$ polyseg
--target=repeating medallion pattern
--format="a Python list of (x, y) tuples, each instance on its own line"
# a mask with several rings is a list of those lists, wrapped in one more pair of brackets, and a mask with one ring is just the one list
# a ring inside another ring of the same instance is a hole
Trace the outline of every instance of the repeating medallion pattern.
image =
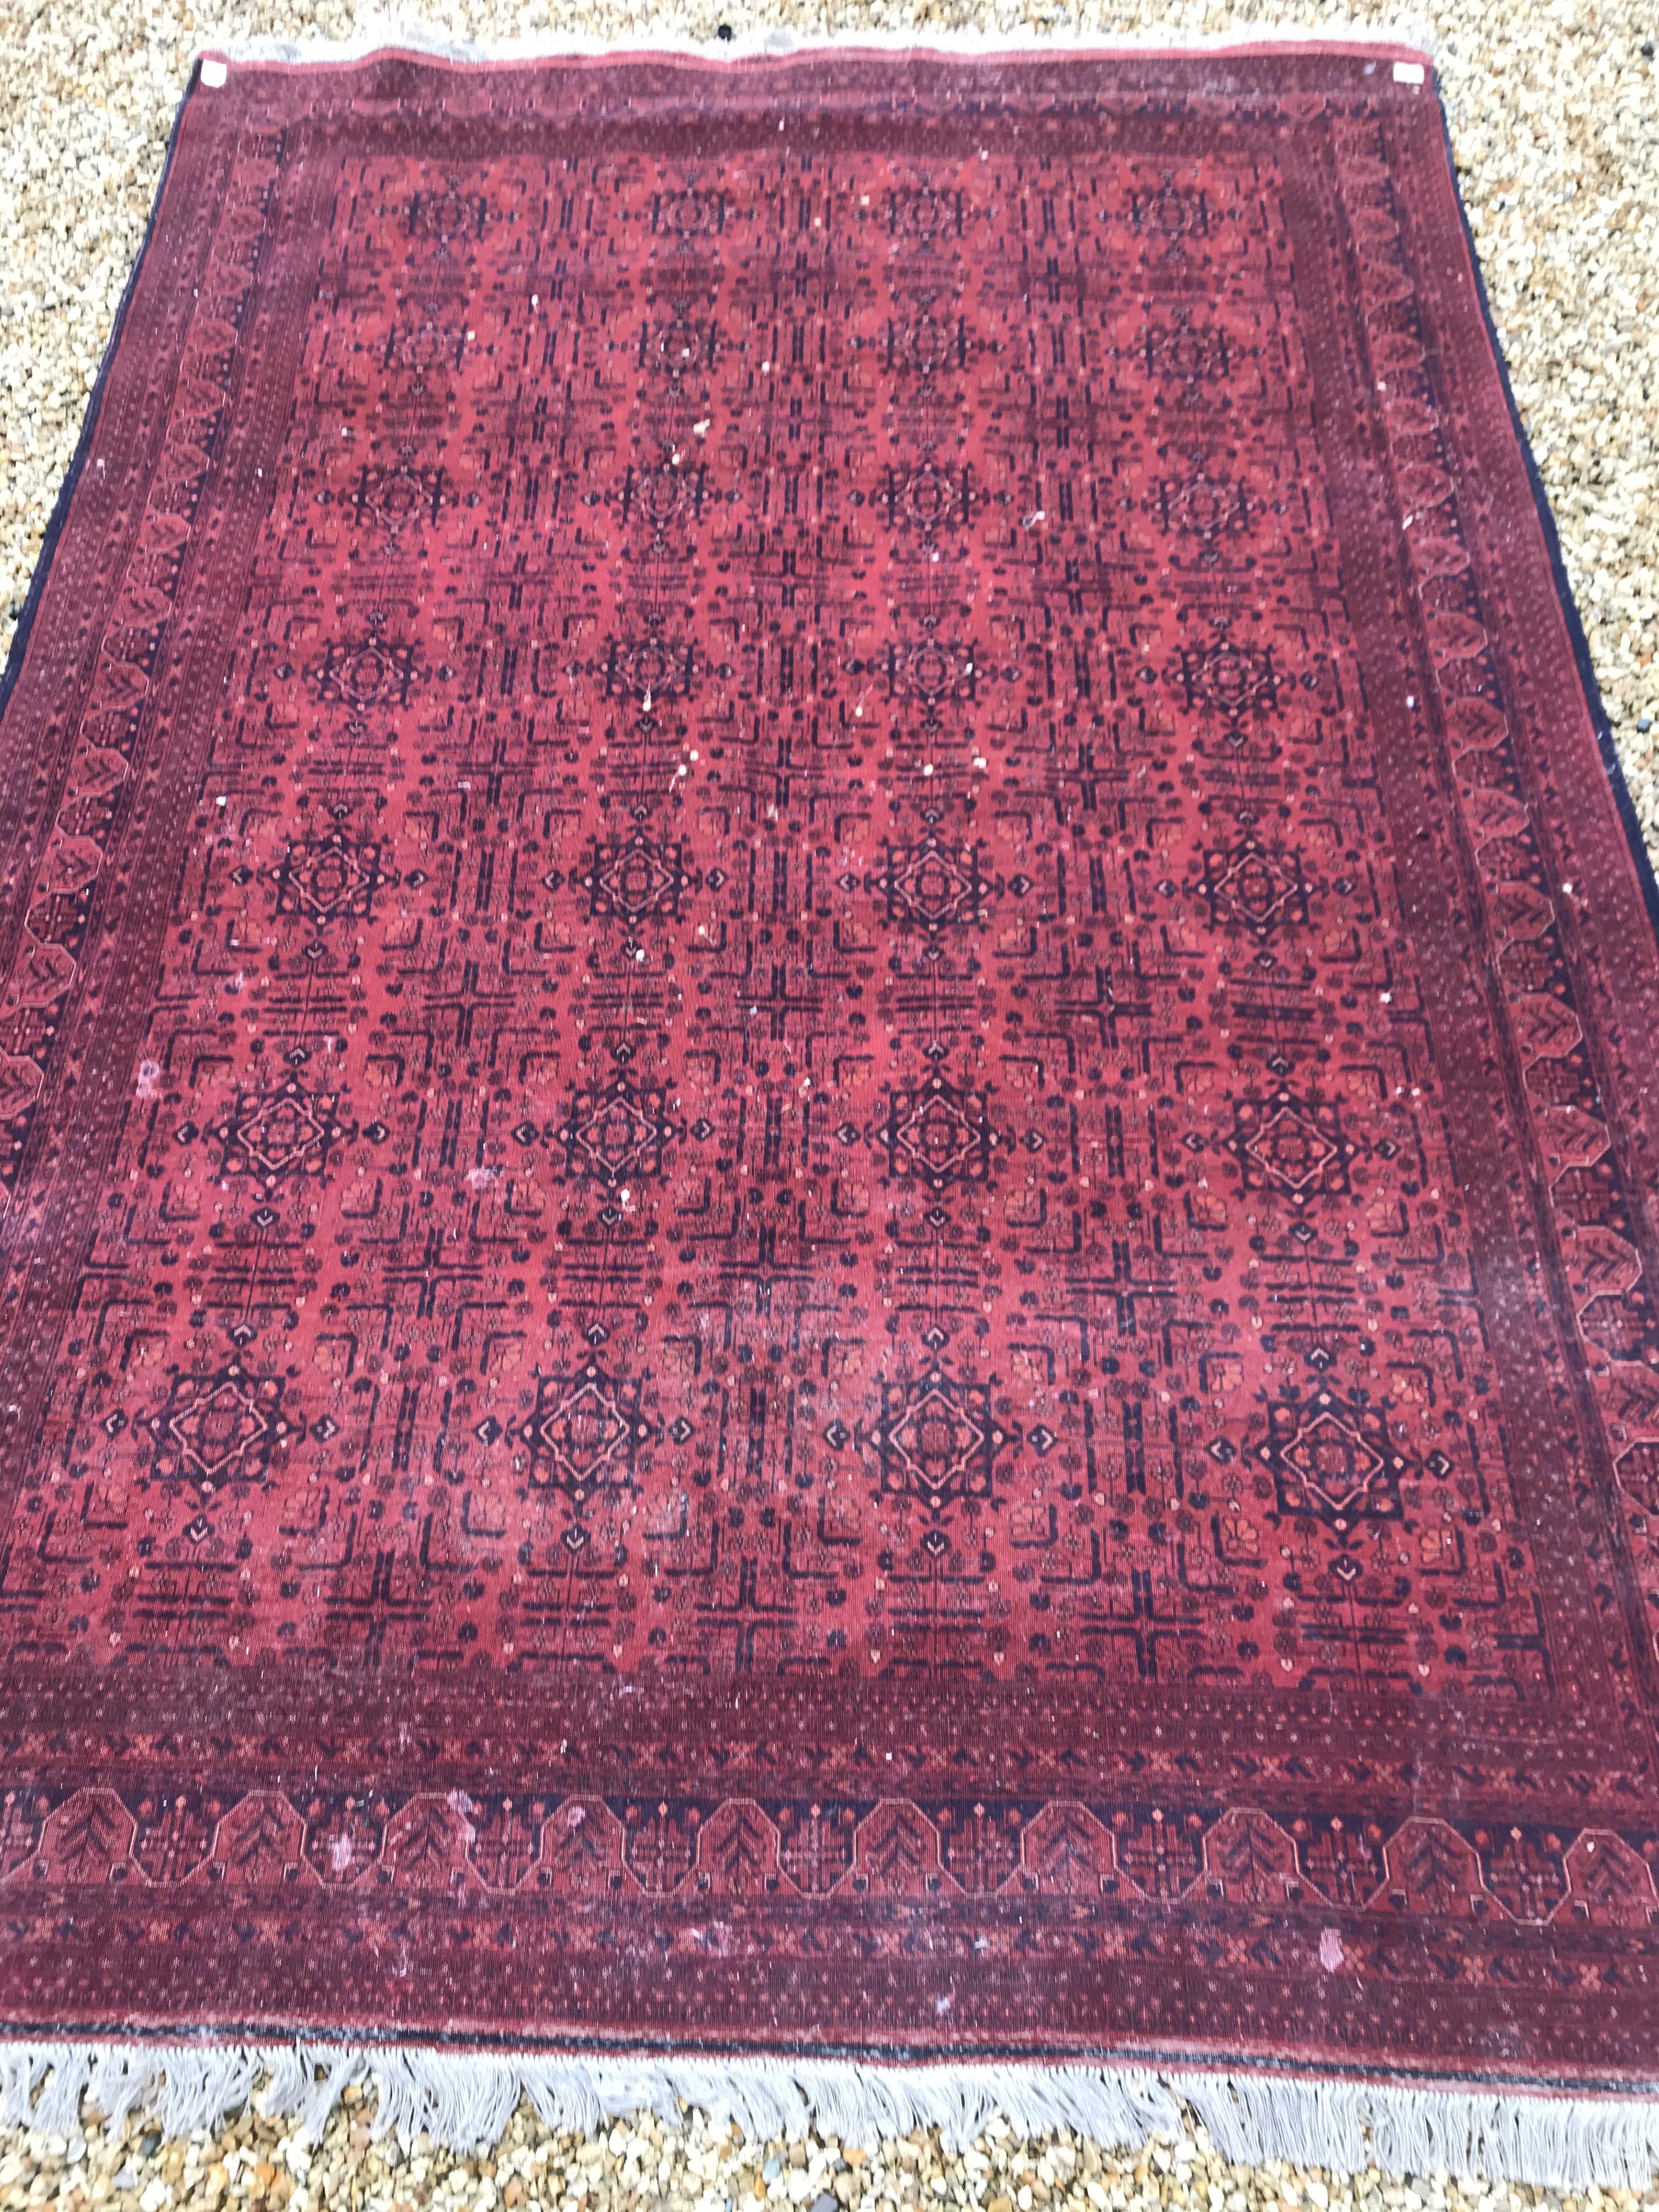
[[(1225, 84), (1169, 63), (971, 66), (847, 58), (702, 77), (667, 65), (240, 72), (193, 94), (167, 192), (196, 191), (142, 275), (110, 389), (153, 394), (106, 514), (84, 475), (21, 664), (0, 770), (51, 762), (0, 902), (9, 1420), (1, 1556), (9, 1665), (0, 1894), (174, 1891), (187, 1955), (222, 1884), (278, 1953), (313, 1916), (416, 1915), (449, 2011), (607, 2031), (656, 2016), (625, 1962), (581, 1996), (605, 1912), (688, 1961), (712, 1942), (700, 1900), (732, 1899), (699, 2030), (785, 2036), (813, 2023), (745, 1960), (835, 1958), (857, 2042), (876, 1995), (911, 2041), (957, 2003), (958, 1955), (1001, 1977), (954, 2016), (969, 2041), (1295, 2041), (1289, 1989), (1348, 1958), (1355, 2046), (1405, 2063), (1468, 2057), (1457, 2005), (1519, 1975), (1536, 2002), (1517, 2052), (1571, 2066), (1582, 2051), (1545, 1983), (1613, 2005), (1611, 1931), (1650, 1979), (1659, 1346), (1647, 1293), (1653, 1156), (1634, 1072), (1659, 973), (1529, 505), (1516, 551), (1498, 481), (1522, 481), (1469, 297), (1430, 264), (1456, 246), (1431, 100), (1343, 53), (1238, 60)], [(1216, 2021), (1132, 1964), (1154, 1908), (1231, 1990)], [(16, 1923), (8, 2004), (75, 2012), (73, 1966)], [(325, 1972), (268, 1986), (290, 2025), (339, 2016)], [(951, 2001), (866, 1978), (916, 1938)], [(1455, 1985), (1441, 2027), (1400, 1996), (1420, 1973)], [(411, 1771), (387, 1748), (434, 1699)]]

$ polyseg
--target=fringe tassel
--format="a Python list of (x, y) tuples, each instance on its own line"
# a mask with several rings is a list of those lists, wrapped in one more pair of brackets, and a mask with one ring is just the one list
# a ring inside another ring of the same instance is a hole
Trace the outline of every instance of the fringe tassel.
[(1182, 2133), (1186, 2107), (1228, 2162), (1426, 2174), (1443, 2168), (1471, 2179), (1525, 2181), (1575, 2193), (1589, 2186), (1647, 2190), (1659, 2165), (1659, 2103), (1651, 2099), (1366, 2084), (1279, 2075), (1036, 2064), (890, 2065), (763, 2058), (501, 2056), (425, 2047), (299, 2042), (282, 2046), (0, 2043), (0, 2122), (65, 2136), (78, 2127), (82, 2104), (116, 2124), (135, 2110), (153, 2110), (168, 2136), (210, 2131), (255, 2094), (263, 2114), (295, 2116), (300, 2146), (314, 2148), (343, 2088), (356, 2081), (376, 2099), (375, 2134), (427, 2135), (458, 2151), (480, 2150), (498, 2142), (522, 2096), (550, 2129), (591, 2133), (615, 2117), (646, 2110), (676, 2125), (690, 2106), (735, 2123), (750, 2140), (763, 2141), (815, 2126), (841, 2142), (864, 2145), (936, 2127), (947, 2151), (963, 2150), (1000, 2113), (1023, 2137), (1066, 2129), (1110, 2147), (1139, 2146), (1150, 2135)]
[(366, 33), (343, 41), (259, 33), (203, 46), (197, 55), (240, 64), (338, 65), (389, 53), (459, 64), (636, 58), (642, 54), (697, 58), (725, 64), (741, 59), (805, 58), (832, 49), (975, 57), (1040, 58), (1045, 55), (1164, 54), (1297, 46), (1431, 58), (1436, 35), (1429, 19), (1404, 12), (1395, 29), (1377, 30), (1353, 23), (1324, 35), (1301, 27), (1250, 24), (1232, 35), (1204, 34), (1167, 22), (1145, 33), (1055, 33), (1020, 25), (984, 33), (916, 26), (892, 29), (865, 25), (851, 31), (815, 27), (798, 31), (781, 25), (739, 31), (732, 40), (698, 40), (653, 28), (648, 37), (634, 41), (572, 33), (530, 34), (489, 42), (465, 42), (415, 16), (377, 12), (368, 16)]

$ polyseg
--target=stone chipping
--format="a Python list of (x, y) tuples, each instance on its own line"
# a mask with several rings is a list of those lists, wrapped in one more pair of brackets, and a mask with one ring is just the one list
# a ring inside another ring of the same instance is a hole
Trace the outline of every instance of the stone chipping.
[[(1651, 848), (1659, 846), (1659, 0), (1463, 0), (1405, 13), (1382, 4), (1230, 5), (1213, 0), (1105, 6), (1048, 0), (777, 0), (765, 11), (721, 0), (429, 0), (421, 15), (387, 16), (344, 0), (259, 0), (220, 8), (171, 0), (0, 0), (0, 650), (9, 645), (160, 173), (173, 115), (194, 51), (256, 36), (360, 40), (411, 33), (459, 43), (582, 34), (627, 45), (787, 28), (799, 37), (867, 31), (1118, 38), (1367, 28), (1427, 46), (1440, 69), (1462, 185), (1521, 411), (1546, 485), (1625, 773)], [(959, 2157), (922, 2132), (868, 2155), (821, 2135), (759, 2143), (690, 2111), (674, 2129), (645, 2116), (586, 2138), (551, 2132), (525, 2106), (485, 2156), (373, 2136), (371, 2109), (352, 2088), (309, 2154), (289, 2124), (245, 2113), (216, 2133), (169, 2140), (142, 2117), (66, 2137), (0, 2129), (0, 2212), (55, 2204), (64, 2212), (210, 2212), (242, 2204), (295, 2212), (514, 2212), (533, 2206), (584, 2212), (906, 2212), (922, 2206), (1010, 2212), (1504, 2212), (1550, 2203), (1571, 2212), (1659, 2210), (1659, 2191), (1562, 2197), (1541, 2189), (1226, 2164), (1199, 2129), (1114, 2154), (1063, 2134), (1024, 2141), (1000, 2123)]]

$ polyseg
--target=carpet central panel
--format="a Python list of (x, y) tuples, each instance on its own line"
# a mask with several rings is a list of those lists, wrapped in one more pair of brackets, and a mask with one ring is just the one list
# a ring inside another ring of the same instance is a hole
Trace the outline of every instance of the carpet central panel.
[(197, 82), (9, 683), (0, 751), (4, 1401), (0, 2007), (12, 2033), (379, 2034), (570, 2050), (1206, 2062), (1503, 2082), (1630, 2082), (1656, 2069), (1659, 1335), (1651, 1304), (1659, 957), (1461, 227), (1437, 102), (1417, 62), (1380, 48), (1005, 61), (842, 53), (784, 61), (214, 67)]

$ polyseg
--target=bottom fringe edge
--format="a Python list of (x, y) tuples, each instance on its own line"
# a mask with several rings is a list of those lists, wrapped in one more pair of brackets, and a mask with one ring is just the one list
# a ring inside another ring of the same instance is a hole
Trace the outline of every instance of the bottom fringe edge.
[(283, 2046), (0, 2041), (0, 2122), (71, 2135), (85, 2106), (116, 2125), (135, 2111), (153, 2111), (169, 2136), (208, 2131), (252, 2100), (264, 2116), (297, 2115), (300, 2147), (314, 2147), (342, 2091), (354, 2082), (376, 2099), (375, 2135), (427, 2136), (458, 2152), (494, 2146), (523, 2098), (551, 2129), (591, 2132), (607, 2119), (643, 2111), (676, 2124), (690, 2106), (736, 2124), (751, 2141), (817, 2128), (843, 2143), (867, 2146), (921, 2127), (938, 2129), (947, 2152), (965, 2149), (999, 2113), (1023, 2136), (1063, 2129), (1119, 2148), (1184, 2129), (1183, 2106), (1230, 2164), (1285, 2163), (1351, 2173), (1366, 2169), (1537, 2184), (1562, 2190), (1649, 2187), (1659, 2162), (1659, 2102), (1652, 2098), (1298, 2078), (1285, 2074), (1066, 2063), (907, 2064), (765, 2057), (513, 2054), (301, 2040)]

